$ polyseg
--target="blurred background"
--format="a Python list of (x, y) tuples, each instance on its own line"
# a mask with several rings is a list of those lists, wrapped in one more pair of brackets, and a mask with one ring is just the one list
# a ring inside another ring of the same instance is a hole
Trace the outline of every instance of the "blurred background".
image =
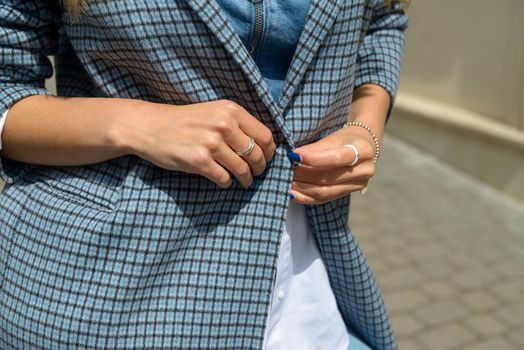
[(382, 288), (401, 350), (448, 349), (484, 350), (524, 349), (524, 0), (479, 1), (475, 0), (414, 0), (409, 10), (411, 21), (406, 36), (406, 46), (401, 83), (395, 110), (386, 128), (383, 151), (367, 194), (353, 193), (349, 225), (367, 255)]
[[(353, 193), (349, 225), (363, 248), (379, 280), (399, 343), (400, 350), (467, 349), (484, 350), (524, 349), (524, 6), (524, 0), (480, 0), (414, 0), (409, 10), (411, 23), (406, 35), (407, 40), (401, 83), (395, 109), (387, 126), (382, 153), (366, 194)], [(47, 87), (54, 91), (52, 78)]]

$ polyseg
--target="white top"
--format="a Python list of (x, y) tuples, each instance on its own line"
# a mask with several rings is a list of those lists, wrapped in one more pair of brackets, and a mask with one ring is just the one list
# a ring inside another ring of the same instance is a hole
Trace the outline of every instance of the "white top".
[(9, 110), (8, 108), (0, 117), (0, 151), (2, 148), (2, 141), (1, 136), (3, 129), (7, 114)]
[(328, 278), (326, 270), (315, 239), (308, 224), (304, 205), (289, 200), (289, 207), (282, 238), (277, 268), (277, 273), (266, 331), (264, 349), (271, 350), (295, 349), (308, 350), (317, 350), (324, 349), (328, 350), (348, 349), (349, 341), (349, 335), (336, 303)]
[[(333, 350), (347, 350), (349, 343), (349, 336), (344, 322), (338, 309), (334, 295), (329, 282), (326, 270), (315, 239), (308, 224), (304, 205), (294, 202), (290, 198), (287, 218), (284, 227), (277, 265), (277, 272), (266, 329), (264, 343), (264, 350), (291, 350), (289, 349), (314, 350), (326, 349)], [(1, 136), (8, 110), (0, 117), (0, 150), (2, 147)]]

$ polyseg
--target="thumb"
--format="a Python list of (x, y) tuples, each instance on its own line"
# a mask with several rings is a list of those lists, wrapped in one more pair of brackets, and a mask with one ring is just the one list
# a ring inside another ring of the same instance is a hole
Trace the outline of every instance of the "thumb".
[[(351, 148), (342, 146), (332, 146), (328, 148), (322, 147), (323, 148), (305, 147), (296, 148), (295, 152), (301, 156), (302, 160), (300, 163), (306, 165), (316, 167), (329, 167), (348, 166), (355, 158), (355, 153)], [(314, 144), (310, 144), (309, 146)]]

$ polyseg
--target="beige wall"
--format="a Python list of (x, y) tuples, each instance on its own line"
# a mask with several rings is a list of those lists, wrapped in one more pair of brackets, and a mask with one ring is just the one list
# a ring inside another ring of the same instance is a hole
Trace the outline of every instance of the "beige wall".
[(411, 24), (406, 33), (406, 48), (398, 100), (388, 131), (400, 136), (511, 196), (524, 201), (524, 0), (463, 0), (459, 1), (443, 0), (414, 0), (409, 10)]
[(463, 0), (459, 1), (445, 0), (414, 0), (410, 9), (411, 26), (406, 34), (407, 40), (406, 51), (401, 86), (402, 91), (422, 95), (455, 105), (461, 106), (524, 131), (524, 0)]

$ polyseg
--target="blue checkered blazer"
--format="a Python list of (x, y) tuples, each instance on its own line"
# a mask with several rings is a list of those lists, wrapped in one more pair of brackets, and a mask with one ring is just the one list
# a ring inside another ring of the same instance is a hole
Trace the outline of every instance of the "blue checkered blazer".
[[(313, 0), (298, 46), (285, 81), (281, 101), (274, 100), (250, 55), (215, 0), (91, 0), (77, 22), (73, 22), (50, 0), (3, 0), (0, 5), (0, 114), (21, 98), (36, 94), (50, 95), (43, 82), (53, 74), (47, 55), (54, 55), (58, 96), (137, 98), (165, 104), (187, 104), (219, 99), (231, 99), (244, 107), (271, 129), (277, 147), (274, 158), (263, 174), (255, 178), (255, 189), (245, 190), (237, 180), (225, 190), (200, 175), (164, 170), (133, 154), (85, 166), (45, 166), (1, 158), (0, 177), (8, 183), (0, 197), (0, 349), (98, 349), (102, 348), (261, 349), (293, 171), (285, 151), (316, 141), (342, 127), (347, 118), (354, 88), (367, 82), (382, 85), (394, 99), (398, 83), (407, 18), (400, 4), (387, 9), (380, 0)], [(396, 344), (377, 282), (348, 224), (350, 195), (321, 205), (306, 205), (307, 218), (319, 245), (342, 316), (347, 325), (374, 349), (396, 349)]]

